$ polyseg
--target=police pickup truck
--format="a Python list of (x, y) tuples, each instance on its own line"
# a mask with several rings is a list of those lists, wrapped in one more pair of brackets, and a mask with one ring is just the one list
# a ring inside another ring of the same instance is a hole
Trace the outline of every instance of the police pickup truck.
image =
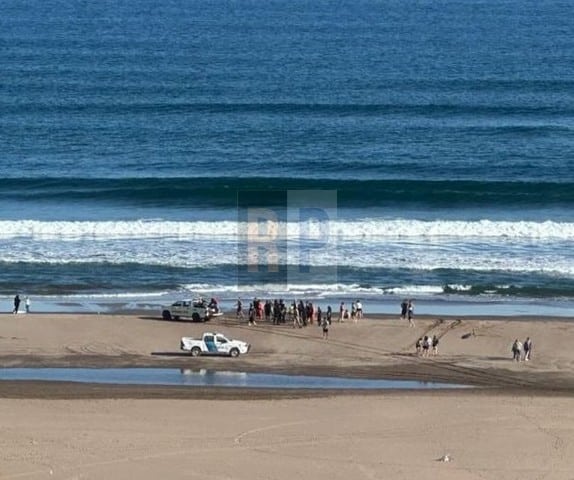
[(184, 351), (190, 352), (191, 356), (210, 355), (223, 355), (233, 357), (248, 353), (251, 345), (243, 341), (230, 339), (220, 333), (204, 332), (200, 340), (190, 337), (181, 337), (180, 349)]

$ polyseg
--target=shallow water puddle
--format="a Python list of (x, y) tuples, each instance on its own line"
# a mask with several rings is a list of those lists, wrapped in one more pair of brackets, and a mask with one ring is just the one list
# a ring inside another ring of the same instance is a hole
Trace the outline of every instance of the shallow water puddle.
[(437, 389), (464, 388), (466, 386), (440, 383), (403, 380), (365, 379), (311, 376), (255, 373), (223, 371), (155, 368), (4, 368), (0, 370), (0, 380), (29, 380), (132, 385), (158, 385), (204, 387), (280, 388), (303, 389)]

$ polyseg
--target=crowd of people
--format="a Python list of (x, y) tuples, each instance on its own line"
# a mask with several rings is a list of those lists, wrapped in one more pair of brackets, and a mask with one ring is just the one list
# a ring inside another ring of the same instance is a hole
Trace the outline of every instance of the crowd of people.
[(439, 339), (436, 335), (431, 336), (427, 336), (421, 337), (416, 341), (415, 346), (417, 355), (425, 357), (429, 356), (432, 351), (432, 355), (438, 355), (438, 351)]
[[(330, 304), (324, 310), (318, 305), (310, 301), (296, 300), (287, 304), (283, 299), (265, 300), (254, 298), (247, 310), (248, 325), (257, 325), (257, 321), (265, 321), (275, 325), (290, 324), (295, 328), (301, 328), (315, 324), (323, 328), (323, 337), (328, 338), (328, 330), (333, 321), (333, 311)], [(340, 303), (338, 321), (343, 322), (348, 319), (356, 322), (363, 317), (363, 306), (360, 300), (352, 301), (350, 313), (344, 302)], [(242, 319), (246, 318), (243, 302), (239, 297), (236, 304), (236, 319)]]

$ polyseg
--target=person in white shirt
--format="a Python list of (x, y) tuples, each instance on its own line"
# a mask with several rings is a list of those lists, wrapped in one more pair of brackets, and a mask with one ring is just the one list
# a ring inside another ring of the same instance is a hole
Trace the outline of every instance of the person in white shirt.
[(412, 300), (409, 300), (408, 305), (408, 315), (409, 327), (413, 327), (415, 326), (414, 319), (414, 304)]
[(363, 317), (363, 309), (362, 302), (359, 300), (358, 299), (356, 303), (356, 308), (357, 312), (356, 314), (359, 319)]
[(516, 338), (512, 346), (513, 359), (518, 362), (521, 361), (521, 358), (523, 347), (522, 343), (517, 339)]

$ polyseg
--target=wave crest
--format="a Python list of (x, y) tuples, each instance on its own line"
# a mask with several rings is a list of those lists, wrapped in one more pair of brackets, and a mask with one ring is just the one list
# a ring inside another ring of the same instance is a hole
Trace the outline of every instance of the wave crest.
[[(574, 238), (574, 223), (549, 221), (538, 222), (528, 221), (495, 221), (489, 220), (467, 221), (452, 221), (442, 220), (432, 221), (397, 219), (392, 220), (363, 219), (359, 220), (332, 220), (324, 222), (278, 222), (275, 226), (278, 240), (319, 240), (327, 242), (349, 239), (374, 240), (382, 238), (438, 238), (442, 237), (466, 239), (480, 238), (547, 239), (570, 240)], [(165, 238), (188, 239), (210, 237), (257, 241), (258, 237), (252, 235), (247, 223), (229, 221), (211, 222), (207, 221), (185, 222), (153, 220), (125, 221), (58, 221), (48, 222), (32, 220), (0, 221), (0, 238), (7, 239), (15, 238), (72, 240), (90, 238), (95, 240)]]

